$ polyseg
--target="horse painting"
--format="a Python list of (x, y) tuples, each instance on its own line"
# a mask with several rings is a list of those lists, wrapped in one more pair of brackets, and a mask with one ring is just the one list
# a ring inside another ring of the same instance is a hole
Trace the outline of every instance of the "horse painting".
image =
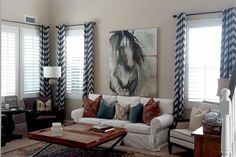
[(143, 78), (142, 77), (145, 69), (144, 68), (145, 62), (146, 62), (144, 54), (142, 45), (139, 41), (134, 34), (134, 31), (122, 30), (124, 31), (119, 31), (111, 32), (111, 34), (109, 40), (111, 51), (110, 64), (111, 62), (110, 71), (110, 78), (109, 87), (112, 92), (118, 95), (125, 95), (129, 96), (138, 95), (139, 93), (137, 92), (140, 85), (144, 83), (141, 82), (145, 79)]

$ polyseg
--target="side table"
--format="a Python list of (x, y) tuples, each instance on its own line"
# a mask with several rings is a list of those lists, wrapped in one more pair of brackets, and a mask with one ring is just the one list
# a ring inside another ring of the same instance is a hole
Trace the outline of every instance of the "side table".
[(194, 136), (194, 157), (221, 157), (221, 136), (219, 135), (210, 134), (206, 133), (203, 132), (203, 127), (201, 127), (199, 128), (193, 132), (192, 131), (192, 136)]
[(13, 132), (15, 128), (15, 123), (14, 123), (12, 115), (14, 114), (18, 114), (26, 112), (24, 111), (26, 110), (19, 108), (11, 108), (5, 109), (7, 108), (2, 108), (2, 109), (1, 113), (6, 115), (7, 116), (6, 131), (5, 133), (6, 137), (6, 141), (9, 141), (14, 139), (18, 139), (22, 138), (22, 135), (19, 135), (13, 134)]

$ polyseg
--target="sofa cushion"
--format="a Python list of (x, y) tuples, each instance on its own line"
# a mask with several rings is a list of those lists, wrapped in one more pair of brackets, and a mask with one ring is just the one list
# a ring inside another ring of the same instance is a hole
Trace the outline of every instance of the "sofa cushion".
[(147, 125), (143, 123), (128, 123), (124, 125), (124, 127), (127, 131), (127, 132), (131, 133), (144, 134), (149, 135), (150, 133), (150, 126)]
[(115, 114), (113, 118), (113, 119), (122, 120), (128, 120), (129, 113), (130, 107), (129, 105), (125, 106), (119, 105), (121, 104), (116, 101), (115, 106)]
[(160, 115), (160, 110), (159, 103), (160, 103), (159, 101), (155, 102), (153, 98), (150, 98), (150, 99), (144, 106), (142, 117), (144, 123), (148, 125), (150, 125), (151, 120), (159, 115)]
[(192, 131), (188, 129), (172, 129), (170, 132), (170, 137), (179, 139), (185, 141), (189, 142), (194, 143), (194, 137), (191, 136)]
[(109, 126), (124, 128), (124, 125), (128, 123), (129, 123), (129, 121), (119, 120), (105, 120), (100, 123), (103, 125), (111, 125)]
[(205, 113), (209, 112), (210, 110), (209, 108), (203, 109), (205, 108), (193, 107), (191, 112), (190, 119), (189, 129), (193, 131), (200, 127), (202, 125), (202, 121), (204, 120)]
[(98, 118), (111, 119), (113, 118), (115, 110), (115, 103), (117, 102), (111, 102), (113, 103), (109, 104), (102, 98), (100, 101), (100, 104), (99, 109), (97, 115)]
[(132, 123), (136, 123), (141, 122), (142, 116), (143, 105), (139, 102), (135, 102), (138, 104), (136, 105), (130, 109), (129, 117), (129, 121)]
[(87, 97), (83, 97), (82, 101), (83, 101), (84, 108), (83, 117), (96, 117), (99, 107), (101, 98), (103, 97), (101, 95), (97, 97), (94, 101), (92, 100)]
[(131, 107), (135, 106), (136, 102), (140, 102), (140, 97), (125, 96), (117, 96), (117, 101), (123, 106), (125, 106), (130, 105)]
[(97, 125), (101, 124), (101, 122), (106, 120), (106, 119), (92, 118), (81, 118), (80, 117), (79, 122), (92, 124)]

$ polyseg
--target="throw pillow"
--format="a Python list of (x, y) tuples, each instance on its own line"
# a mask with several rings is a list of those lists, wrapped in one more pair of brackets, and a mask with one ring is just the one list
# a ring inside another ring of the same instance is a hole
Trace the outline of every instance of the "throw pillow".
[(112, 119), (114, 115), (115, 109), (115, 102), (112, 102), (110, 105), (102, 98), (101, 97), (99, 109), (97, 114), (97, 118)]
[(129, 116), (129, 121), (132, 123), (138, 123), (140, 119), (140, 116), (142, 116), (141, 113), (142, 113), (143, 105), (139, 102), (137, 102), (138, 104), (131, 108)]
[(202, 126), (202, 122), (204, 119), (205, 113), (209, 112), (211, 110), (208, 108), (206, 109), (205, 107), (205, 109), (197, 107), (193, 107), (191, 113), (190, 117), (189, 130), (192, 130), (193, 131)]
[(151, 120), (156, 117), (160, 115), (160, 101), (155, 102), (153, 99), (154, 98), (150, 98), (149, 100), (144, 107), (143, 112), (143, 116), (142, 114), (143, 120), (143, 121), (146, 125), (150, 125)]
[(115, 108), (115, 114), (113, 118), (113, 119), (122, 120), (128, 120), (129, 111), (130, 107), (130, 105), (128, 105), (124, 107), (122, 106), (116, 101)]
[(44, 102), (40, 100), (37, 99), (36, 102), (36, 111), (40, 112), (43, 111), (51, 111), (52, 109), (52, 102), (50, 98), (48, 101)]
[(96, 117), (99, 107), (101, 98), (103, 97), (101, 95), (94, 100), (94, 101), (89, 99), (89, 98), (85, 96), (85, 98), (84, 96), (82, 100), (83, 102), (84, 108), (83, 117)]

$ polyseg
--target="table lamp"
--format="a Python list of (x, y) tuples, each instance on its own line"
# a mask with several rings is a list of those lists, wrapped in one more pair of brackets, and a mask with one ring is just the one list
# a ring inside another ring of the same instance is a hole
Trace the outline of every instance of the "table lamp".
[(51, 85), (56, 83), (56, 79), (60, 77), (61, 77), (61, 67), (59, 66), (45, 66), (44, 68), (43, 66), (44, 74), (44, 78), (49, 78), (49, 84), (51, 84)]

